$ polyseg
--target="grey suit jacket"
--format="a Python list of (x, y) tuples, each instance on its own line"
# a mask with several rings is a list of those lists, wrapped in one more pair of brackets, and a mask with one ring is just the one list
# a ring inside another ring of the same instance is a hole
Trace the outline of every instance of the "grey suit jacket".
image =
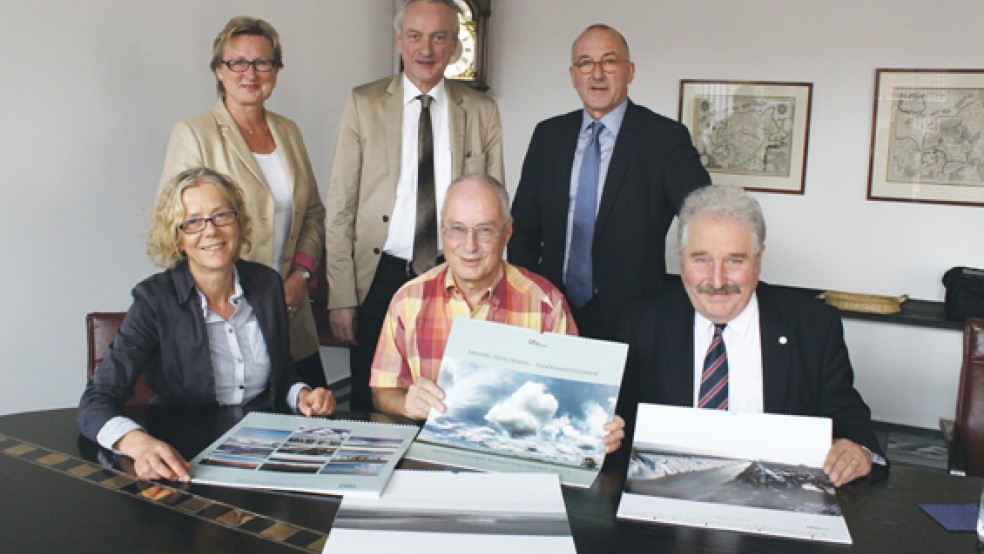
[[(178, 123), (171, 134), (161, 179), (161, 186), (181, 171), (194, 167), (204, 166), (231, 177), (243, 190), (247, 209), (252, 221), (251, 248), (242, 252), (242, 258), (270, 265), (274, 249), (274, 199), (262, 171), (223, 102), (219, 101), (209, 111)], [(267, 110), (266, 118), (292, 188), (293, 217), (284, 259), (275, 265), (282, 278), (286, 278), (296, 255), (305, 260), (312, 268), (316, 268), (322, 256), (324, 240), (324, 208), (301, 132), (293, 121)], [(314, 320), (310, 310), (302, 310), (290, 323), (291, 353), (294, 360), (303, 359), (318, 351), (319, 342)]]
[[(375, 273), (389, 228), (388, 223), (394, 207), (401, 154), (403, 109), (403, 75), (398, 74), (355, 88), (352, 92), (344, 109), (337, 133), (332, 172), (327, 198), (326, 235), (326, 265), (329, 288), (329, 309), (355, 307), (364, 300)], [(445, 81), (448, 98), (453, 179), (468, 173), (487, 173), (503, 182), (504, 175), (500, 120), (497, 104), (485, 95), (461, 83)]]
[[(853, 385), (854, 374), (843, 338), (842, 322), (836, 310), (800, 293), (775, 288), (760, 282), (756, 291), (758, 297), (761, 342), (764, 412), (827, 417), (832, 419), (834, 437), (849, 439), (883, 455), (874, 433), (869, 409)], [(693, 324), (694, 310), (681, 284), (677, 282), (655, 293), (634, 300), (628, 304), (620, 323), (616, 339), (629, 344), (629, 353), (619, 410), (625, 416), (632, 416), (637, 402), (685, 406), (693, 406), (694, 369)]]

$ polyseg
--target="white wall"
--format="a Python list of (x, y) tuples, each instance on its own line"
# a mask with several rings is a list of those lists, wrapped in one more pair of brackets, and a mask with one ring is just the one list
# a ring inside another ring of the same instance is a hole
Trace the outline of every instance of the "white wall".
[[(889, 295), (907, 293), (916, 299), (943, 300), (942, 273), (952, 265), (984, 266), (984, 240), (980, 240), (984, 213), (981, 208), (865, 201), (875, 68), (982, 68), (979, 25), (984, 12), (981, 0), (947, 0), (930, 4), (916, 0), (823, 1), (771, 0), (680, 2), (643, 0), (574, 0), (560, 1), (495, 0), (492, 21), (493, 64), (491, 93), (500, 103), (504, 128), (508, 182), (515, 187), (529, 138), (537, 121), (579, 106), (567, 72), (571, 42), (584, 27), (595, 22), (609, 23), (626, 35), (637, 69), (631, 99), (676, 119), (680, 79), (800, 81), (815, 83), (805, 196), (755, 193), (764, 208), (769, 228), (762, 278), (776, 283)], [(939, 416), (953, 414), (960, 359), (960, 332), (848, 321), (845, 332), (857, 373), (857, 384), (878, 419), (934, 428)], [(671, 269), (678, 266), (674, 255), (669, 255)]]
[[(143, 254), (143, 222), (157, 182), (168, 133), (174, 122), (207, 109), (214, 100), (212, 78), (207, 69), (212, 38), (232, 15), (249, 14), (269, 19), (283, 35), (286, 65), (269, 107), (295, 119), (303, 129), (323, 193), (326, 189), (334, 131), (347, 89), (392, 71), (391, 0), (194, 1), (146, 2), (100, 0), (84, 3), (0, 0), (4, 83), (0, 89), (0, 151), (8, 210), (0, 222), (0, 251), (7, 263), (0, 279), (0, 332), (3, 360), (0, 413), (74, 405), (83, 386), (83, 315), (90, 310), (125, 310), (130, 287), (154, 270)], [(763, 278), (777, 283), (942, 300), (941, 274), (952, 265), (984, 266), (980, 208), (865, 201), (874, 68), (981, 68), (979, 28), (984, 9), (981, 0), (945, 0), (931, 4), (914, 0), (768, 0), (681, 2), (646, 0), (494, 0), (492, 21), (492, 91), (502, 111), (508, 182), (514, 188), (533, 126), (541, 119), (579, 106), (567, 75), (570, 42), (586, 24), (606, 21), (628, 37), (638, 72), (629, 94), (636, 102), (675, 118), (681, 78), (814, 82), (813, 115), (805, 196), (758, 194), (770, 226)], [(878, 419), (933, 428), (939, 415), (952, 415), (959, 361), (960, 333), (850, 321), (845, 326), (861, 389)]]
[(157, 186), (169, 133), (175, 122), (206, 110), (215, 102), (214, 79), (208, 69), (213, 39), (230, 17), (245, 14), (268, 19), (281, 33), (286, 65), (268, 107), (294, 119), (302, 128), (322, 192), (326, 193), (335, 128), (348, 91), (355, 85), (392, 71), (391, 0), (210, 1), (172, 0), (165, 2), (109, 0), (86, 2), (0, 0), (0, 31), (5, 53), (0, 61), (5, 83), (0, 88), (0, 156), (6, 213), (0, 220), (0, 252), (5, 263), (0, 280), (0, 328), (3, 384), (0, 388), (0, 413), (75, 405), (84, 385), (84, 314), (90, 311), (120, 311), (128, 308), (130, 288), (155, 270), (144, 253), (145, 219)]

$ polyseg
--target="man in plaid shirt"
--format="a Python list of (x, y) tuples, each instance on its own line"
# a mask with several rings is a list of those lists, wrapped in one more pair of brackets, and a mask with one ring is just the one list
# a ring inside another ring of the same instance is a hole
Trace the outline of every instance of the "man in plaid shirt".
[[(466, 317), (520, 326), (540, 331), (577, 335), (577, 329), (563, 294), (543, 277), (503, 261), (503, 252), (512, 232), (508, 193), (500, 183), (488, 175), (470, 174), (455, 180), (448, 189), (441, 217), (440, 233), (446, 262), (408, 282), (394, 295), (381, 331), (371, 371), (370, 385), (375, 406), (378, 411), (424, 420), (430, 409), (445, 411), (444, 392), (435, 384), (454, 317)], [(606, 450), (611, 452), (618, 448), (624, 435), (622, 418), (604, 424), (608, 434), (605, 438)]]

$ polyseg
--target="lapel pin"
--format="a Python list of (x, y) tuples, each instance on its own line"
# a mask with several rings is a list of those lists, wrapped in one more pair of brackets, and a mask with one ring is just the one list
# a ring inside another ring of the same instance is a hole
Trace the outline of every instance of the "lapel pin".
[(788, 342), (788, 340), (786, 336), (780, 336), (778, 339), (779, 344), (782, 345), (786, 345)]

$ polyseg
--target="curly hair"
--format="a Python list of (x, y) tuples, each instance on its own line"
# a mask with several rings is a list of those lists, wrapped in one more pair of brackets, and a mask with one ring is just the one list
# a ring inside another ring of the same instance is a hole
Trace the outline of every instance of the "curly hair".
[(165, 268), (171, 268), (186, 257), (181, 250), (178, 225), (185, 220), (185, 210), (183, 202), (183, 192), (188, 189), (206, 183), (213, 184), (229, 202), (230, 207), (237, 212), (236, 224), (240, 227), (240, 241), (233, 258), (238, 259), (244, 248), (247, 252), (250, 247), (251, 220), (245, 206), (245, 202), (242, 190), (228, 177), (203, 166), (182, 171), (159, 189), (151, 217), (148, 234), (147, 254), (156, 265)]

